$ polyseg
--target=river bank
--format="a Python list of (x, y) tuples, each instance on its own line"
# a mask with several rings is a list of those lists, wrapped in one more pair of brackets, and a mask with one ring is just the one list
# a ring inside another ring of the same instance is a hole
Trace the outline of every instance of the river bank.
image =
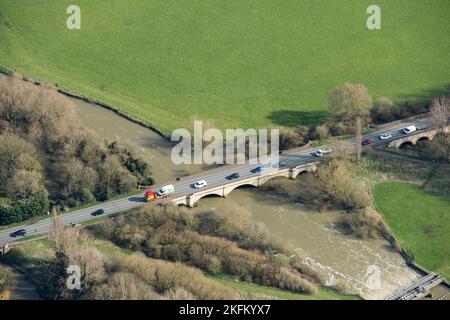
[[(320, 213), (312, 211), (299, 204), (293, 203), (286, 199), (281, 199), (261, 190), (244, 188), (235, 191), (227, 199), (217, 198), (206, 198), (199, 202), (194, 212), (211, 209), (224, 210), (233, 206), (239, 206), (251, 213), (252, 220), (268, 230), (277, 239), (307, 258), (310, 265), (327, 275), (330, 286), (338, 279), (343, 280), (365, 299), (381, 299), (399, 287), (416, 279), (419, 275), (408, 268), (402, 257), (391, 249), (389, 243), (384, 240), (361, 240), (350, 237), (340, 232), (336, 227), (340, 220), (341, 212), (335, 211)], [(158, 182), (171, 181), (179, 177), (200, 172), (206, 167), (196, 165), (177, 166), (170, 161), (170, 154), (173, 144), (155, 132), (119, 116), (111, 111), (81, 100), (74, 99), (77, 113), (84, 125), (106, 139), (116, 140), (134, 148), (152, 164), (154, 177)], [(368, 288), (369, 266), (377, 266), (381, 271), (381, 288)]]

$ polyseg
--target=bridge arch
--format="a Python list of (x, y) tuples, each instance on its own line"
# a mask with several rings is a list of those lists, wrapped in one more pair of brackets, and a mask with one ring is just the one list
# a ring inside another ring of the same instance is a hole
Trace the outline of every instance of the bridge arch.
[(215, 191), (211, 191), (213, 192), (206, 192), (202, 194), (198, 195), (199, 194), (192, 194), (187, 196), (186, 206), (190, 207), (194, 207), (194, 204), (198, 202), (200, 200), (204, 198), (211, 197), (217, 198), (218, 197), (222, 198), (224, 197), (223, 194)]
[(299, 177), (300, 176), (304, 176), (310, 173), (312, 170), (305, 169), (300, 171), (296, 174), (295, 174), (293, 178), (295, 179)]
[(417, 139), (416, 144), (422, 142), (430, 141), (431, 140), (430, 137), (426, 136), (422, 136), (424, 137), (419, 137), (421, 138)]
[(399, 146), (399, 149), (404, 149), (410, 147), (411, 147), (413, 146), (413, 142), (411, 141), (404, 141), (406, 142), (402, 142)]
[(245, 182), (245, 183), (238, 185), (227, 188), (224, 191), (224, 195), (225, 197), (233, 191), (239, 188), (248, 186), (255, 187), (255, 188), (258, 187), (258, 183)]
[(223, 198), (223, 194), (218, 192), (210, 192), (212, 193), (207, 193), (197, 196), (196, 197), (196, 201), (197, 201), (204, 198), (216, 198), (218, 197)]

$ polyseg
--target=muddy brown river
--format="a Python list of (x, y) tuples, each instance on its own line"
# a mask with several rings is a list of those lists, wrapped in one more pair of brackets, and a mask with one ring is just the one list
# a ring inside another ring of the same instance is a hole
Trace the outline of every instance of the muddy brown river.
[[(245, 208), (252, 214), (252, 221), (263, 224), (272, 236), (293, 248), (306, 259), (311, 266), (327, 275), (329, 284), (333, 284), (336, 279), (344, 279), (358, 293), (365, 299), (380, 299), (391, 293), (397, 288), (416, 279), (420, 276), (407, 267), (402, 257), (391, 250), (386, 240), (360, 240), (344, 235), (335, 226), (342, 213), (336, 211), (321, 213), (311, 211), (301, 205), (276, 197), (265, 191), (245, 188), (233, 191), (227, 199), (217, 198), (206, 198), (199, 201), (197, 211), (212, 207), (219, 211), (226, 206), (235, 204)], [(152, 163), (154, 177), (160, 183), (201, 171), (203, 167), (196, 165), (175, 166), (170, 159), (171, 143), (153, 131), (125, 119), (111, 111), (83, 101), (75, 100), (77, 113), (84, 126), (97, 132), (101, 137), (111, 140), (117, 140), (132, 147)]]

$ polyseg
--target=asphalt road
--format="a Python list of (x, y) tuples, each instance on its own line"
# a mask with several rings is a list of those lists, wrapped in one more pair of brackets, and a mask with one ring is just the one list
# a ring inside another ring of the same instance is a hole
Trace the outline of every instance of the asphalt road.
[[(240, 174), (240, 180), (256, 175), (250, 171), (258, 165), (227, 165), (222, 167), (206, 171), (200, 174), (184, 177), (180, 181), (163, 183), (162, 186), (171, 183), (175, 186), (175, 193), (171, 197), (161, 200), (167, 202), (174, 198), (191, 194), (195, 191), (192, 187), (192, 184), (199, 180), (206, 180), (208, 184), (207, 188), (213, 188), (224, 184), (229, 181), (224, 177), (236, 172)], [(91, 214), (100, 208), (105, 211), (104, 216), (114, 214), (120, 212), (146, 204), (144, 193), (138, 195), (109, 202), (67, 213), (62, 216), (63, 220), (66, 225), (76, 224), (96, 218)], [(370, 139), (374, 142), (373, 145), (387, 144), (391, 141), (405, 136), (400, 130), (410, 125), (415, 125), (420, 130), (425, 130), (431, 128), (431, 121), (427, 118), (420, 119), (403, 122), (363, 136), (363, 140)], [(52, 223), (51, 216), (31, 224), (26, 224), (0, 231), (0, 246), (10, 243), (22, 237), (14, 238), (9, 235), (20, 229), (26, 229), (26, 237), (45, 234), (51, 229)], [(319, 147), (280, 155), (279, 160), (280, 168), (288, 167), (315, 161), (320, 159), (313, 155), (315, 151), (324, 147)], [(383, 141), (379, 140), (379, 135), (388, 133), (392, 135), (391, 139)], [(345, 141), (350, 148), (354, 146), (354, 139), (350, 139)], [(162, 201), (153, 201), (147, 205), (155, 205)], [(269, 165), (268, 169), (273, 170), (279, 170)]]

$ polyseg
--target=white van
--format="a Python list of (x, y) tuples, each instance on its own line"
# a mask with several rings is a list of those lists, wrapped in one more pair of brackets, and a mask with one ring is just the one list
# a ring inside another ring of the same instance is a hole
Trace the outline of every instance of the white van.
[(167, 185), (162, 187), (161, 187), (157, 193), (157, 196), (163, 197), (168, 195), (174, 193), (174, 186), (172, 185)]
[(402, 130), (403, 133), (405, 134), (409, 134), (414, 132), (418, 130), (417, 129), (414, 125), (410, 126), (409, 126)]

